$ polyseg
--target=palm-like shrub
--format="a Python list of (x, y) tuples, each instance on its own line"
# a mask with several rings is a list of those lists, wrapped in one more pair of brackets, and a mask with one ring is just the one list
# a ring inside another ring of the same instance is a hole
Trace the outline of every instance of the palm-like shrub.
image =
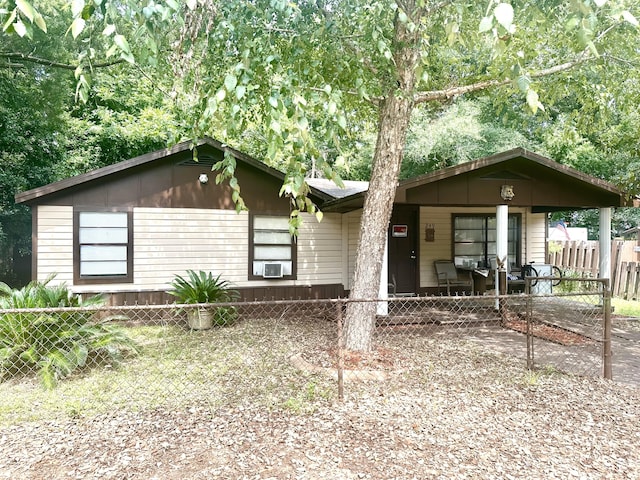
[[(138, 348), (134, 341), (128, 337), (122, 328), (108, 324), (113, 318), (104, 319), (100, 322), (93, 321), (95, 309), (104, 303), (101, 297), (97, 296), (83, 300), (70, 293), (66, 285), (48, 286), (51, 277), (44, 282), (32, 282), (20, 290), (13, 290), (0, 282), (0, 309), (10, 310), (0, 314), (0, 372), (3, 378), (13, 374), (36, 371), (46, 389), (54, 387), (59, 380), (78, 370), (100, 361), (118, 363), (126, 353), (138, 353)], [(57, 311), (58, 307), (77, 307), (73, 309)], [(43, 309), (40, 311), (19, 311), (26, 309)]]
[[(180, 275), (176, 275), (170, 284), (172, 288), (168, 293), (176, 298), (179, 304), (199, 304), (222, 303), (235, 302), (239, 297), (239, 293), (235, 290), (231, 288), (231, 284), (227, 281), (221, 278), (221, 275), (215, 276), (210, 272), (201, 271), (187, 270), (187, 278)], [(237, 317), (237, 310), (233, 307), (230, 306), (226, 307), (218, 307), (213, 310), (213, 322), (217, 325), (225, 325), (230, 323)], [(193, 315), (202, 316), (201, 312), (192, 309)], [(194, 327), (192, 323), (192, 328), (209, 328), (207, 327)]]

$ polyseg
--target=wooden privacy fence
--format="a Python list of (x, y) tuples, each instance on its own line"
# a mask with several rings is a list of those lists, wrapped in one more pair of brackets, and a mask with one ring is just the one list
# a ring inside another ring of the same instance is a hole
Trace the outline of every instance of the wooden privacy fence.
[[(612, 240), (612, 270), (611, 274), (612, 282), (612, 295), (629, 300), (640, 300), (640, 252), (636, 251), (639, 242), (633, 240)], [(547, 263), (557, 266), (564, 270), (572, 271), (580, 277), (598, 278), (599, 274), (599, 241), (549, 241)]]

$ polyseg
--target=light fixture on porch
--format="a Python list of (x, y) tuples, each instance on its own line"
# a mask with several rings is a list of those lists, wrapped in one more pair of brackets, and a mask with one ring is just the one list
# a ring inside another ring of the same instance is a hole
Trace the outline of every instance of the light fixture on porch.
[(208, 175), (205, 173), (201, 173), (199, 176), (199, 182), (204, 185), (205, 184), (207, 184), (209, 180)]
[(515, 194), (513, 190), (513, 185), (506, 185), (506, 184), (501, 186), (501, 190), (500, 195), (502, 199), (506, 201), (510, 201), (514, 198)]

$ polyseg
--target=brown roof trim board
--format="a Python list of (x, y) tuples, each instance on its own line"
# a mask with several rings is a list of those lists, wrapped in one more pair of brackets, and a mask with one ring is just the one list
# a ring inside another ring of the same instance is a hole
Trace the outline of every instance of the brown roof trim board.
[[(185, 141), (168, 148), (159, 150), (82, 174), (55, 182), (14, 195), (16, 203), (36, 203), (48, 196), (79, 185), (107, 177), (130, 169), (157, 161), (178, 153), (189, 151), (202, 146), (208, 145), (224, 152), (228, 152), (235, 158), (276, 178), (283, 182), (285, 174), (246, 154), (232, 148), (210, 137), (205, 137), (197, 142)], [(310, 187), (312, 194), (323, 201), (333, 200), (334, 198), (326, 193), (313, 187)]]
[[(475, 171), (510, 160), (520, 158), (530, 161), (611, 194), (620, 198), (619, 203), (615, 205), (601, 205), (604, 206), (638, 206), (638, 199), (626, 198), (624, 193), (611, 183), (588, 175), (573, 168), (559, 163), (551, 159), (522, 148), (516, 148), (510, 150), (455, 166), (445, 168), (426, 174), (399, 182), (397, 187), (396, 202), (402, 203), (402, 193), (411, 188), (418, 187)], [(366, 191), (325, 203), (323, 207), (325, 211), (347, 212), (355, 209), (362, 208)]]
[(622, 192), (614, 185), (606, 181), (596, 178), (565, 165), (559, 163), (553, 160), (520, 147), (469, 162), (454, 166), (441, 169), (431, 173), (402, 181), (399, 184), (399, 188), (409, 188), (430, 183), (447, 178), (517, 158), (524, 158), (542, 165), (546, 167), (615, 194), (622, 194)]

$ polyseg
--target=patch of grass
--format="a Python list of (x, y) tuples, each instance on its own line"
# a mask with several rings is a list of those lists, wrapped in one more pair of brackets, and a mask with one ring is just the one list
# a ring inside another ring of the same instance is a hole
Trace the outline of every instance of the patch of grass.
[(161, 408), (168, 409), (186, 409), (203, 405), (212, 409), (225, 405), (241, 404), (247, 401), (277, 408), (295, 408), (305, 412), (315, 400), (330, 397), (336, 390), (334, 381), (328, 377), (319, 377), (310, 381), (309, 375), (295, 369), (289, 362), (290, 355), (321, 341), (326, 334), (322, 326), (304, 324), (305, 335), (300, 335), (301, 324), (274, 320), (239, 321), (229, 328), (200, 331), (191, 331), (175, 325), (127, 327), (127, 334), (142, 347), (140, 354), (118, 365), (107, 365), (94, 369), (90, 372), (71, 376), (53, 390), (47, 391), (38, 385), (36, 377), (24, 377), (0, 383), (0, 425), (25, 421), (48, 420), (63, 417), (89, 416), (125, 409), (137, 411)]
[(328, 389), (326, 385), (319, 384), (317, 381), (307, 381), (307, 383), (299, 390), (295, 396), (287, 399), (283, 404), (284, 408), (296, 414), (309, 414), (314, 412), (316, 408), (318, 400), (326, 400), (332, 397), (332, 391)]
[(620, 315), (640, 318), (640, 301), (625, 300), (618, 298), (612, 298), (612, 305), (614, 308), (614, 312), (616, 315)]
[(556, 375), (560, 372), (552, 365), (545, 365), (538, 368), (531, 370), (527, 370), (524, 375), (523, 379), (526, 386), (537, 386), (541, 383), (543, 379)]

